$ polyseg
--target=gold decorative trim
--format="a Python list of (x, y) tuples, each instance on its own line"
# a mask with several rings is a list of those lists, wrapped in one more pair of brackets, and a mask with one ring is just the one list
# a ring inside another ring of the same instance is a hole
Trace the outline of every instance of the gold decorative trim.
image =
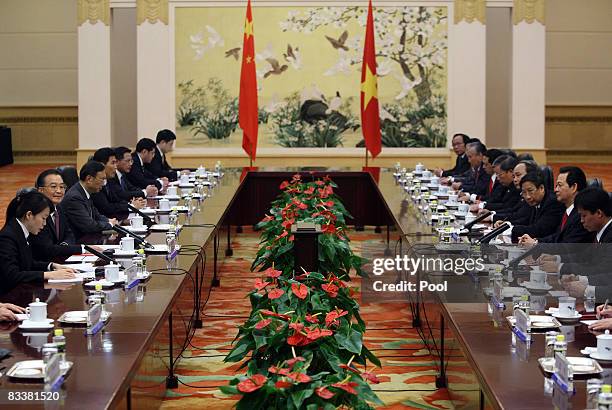
[(154, 25), (158, 20), (159, 21), (168, 26), (168, 0), (137, 0), (137, 25), (140, 25), (146, 21)]
[(513, 0), (513, 24), (516, 25), (525, 20), (526, 24), (531, 24), (537, 21), (543, 25), (545, 24), (545, 0)]
[(462, 21), (468, 23), (472, 23), (476, 20), (483, 24), (486, 24), (486, 0), (454, 0), (454, 23), (457, 24)]
[(78, 27), (88, 21), (93, 25), (99, 21), (108, 27), (110, 24), (110, 0), (77, 0), (77, 15)]
[(78, 123), (78, 117), (0, 117), (0, 123), (9, 124), (34, 123)]

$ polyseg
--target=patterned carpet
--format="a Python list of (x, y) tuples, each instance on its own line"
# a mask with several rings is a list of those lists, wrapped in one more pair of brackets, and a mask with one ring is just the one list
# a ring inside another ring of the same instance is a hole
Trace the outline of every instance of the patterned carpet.
[[(181, 383), (178, 389), (167, 391), (167, 396), (162, 406), (164, 410), (185, 408), (228, 409), (236, 402), (235, 398), (222, 394), (217, 388), (232, 378), (239, 365), (223, 364), (223, 358), (230, 348), (230, 344), (237, 332), (236, 327), (243, 322), (251, 308), (245, 296), (256, 276), (249, 268), (258, 246), (258, 234), (246, 231), (234, 241), (234, 257), (227, 259), (221, 269), (221, 287), (213, 289), (203, 313), (204, 328), (197, 330), (190, 346), (179, 363), (176, 373)], [(443, 389), (437, 390), (435, 386), (436, 365), (415, 330), (411, 328), (411, 314), (407, 304), (362, 304), (362, 315), (367, 324), (366, 344), (381, 360), (383, 368), (374, 370), (382, 382), (372, 387), (386, 404), (383, 409), (443, 409), (452, 408), (447, 391)], [(350, 235), (353, 248), (359, 253), (370, 244), (382, 244), (382, 235), (354, 232)], [(454, 378), (461, 378), (461, 373), (448, 375)]]

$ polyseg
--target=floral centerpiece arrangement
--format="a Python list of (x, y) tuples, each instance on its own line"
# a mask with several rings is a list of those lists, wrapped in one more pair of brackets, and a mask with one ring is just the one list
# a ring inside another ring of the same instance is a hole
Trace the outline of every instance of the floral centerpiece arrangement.
[[(359, 306), (354, 297), (356, 289), (347, 284), (351, 270), (362, 276), (363, 259), (352, 253), (346, 233), (345, 219), (350, 216), (334, 191), (335, 185), (328, 177), (306, 183), (296, 174), (292, 180), (281, 183), (282, 194), (272, 205), (270, 212), (257, 226), (262, 229), (260, 249), (253, 264), (253, 269), (259, 269), (263, 275), (254, 282), (249, 296), (252, 308), (249, 319), (240, 327), (232, 350), (225, 359), (226, 363), (244, 361), (242, 368), (247, 367), (247, 374), (235, 378), (220, 389), (225, 393), (243, 395), (237, 404), (237, 409), (335, 409), (339, 407), (370, 409), (372, 404), (382, 404), (368, 383), (378, 383), (377, 377), (371, 372), (373, 365), (380, 366), (380, 362), (363, 344), (365, 324), (359, 313)], [(298, 221), (312, 222), (321, 225), (323, 233), (319, 237), (319, 272), (295, 271), (293, 250), (294, 242), (290, 227)]]

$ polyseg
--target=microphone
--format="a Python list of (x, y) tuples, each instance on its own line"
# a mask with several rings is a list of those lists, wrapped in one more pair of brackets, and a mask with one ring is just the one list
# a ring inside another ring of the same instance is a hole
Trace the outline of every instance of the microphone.
[(117, 261), (113, 258), (103, 253), (96, 250), (88, 245), (84, 245), (84, 249), (88, 251), (90, 253), (105, 261), (109, 263), (117, 263)]
[(504, 223), (497, 228), (487, 234), (476, 240), (476, 243), (483, 244), (487, 244), (494, 238), (506, 230), (510, 227), (508, 223)]
[(469, 230), (467, 231), (471, 231), (472, 227), (476, 224), (482, 221), (492, 214), (491, 213), (493, 212), (490, 211), (487, 211), (472, 221), (466, 224), (465, 224), (463, 228)]
[(516, 268), (521, 261), (529, 256), (533, 254), (541, 248), (541, 244), (536, 244), (529, 249), (520, 256), (514, 259), (508, 263), (508, 267), (506, 268)]
[(147, 248), (154, 248), (154, 246), (148, 242), (143, 238), (123, 228), (118, 225), (114, 225), (112, 229), (118, 232), (131, 237), (136, 241), (141, 244), (142, 244)]
[(128, 209), (129, 209), (133, 212), (141, 216), (147, 225), (153, 225), (154, 223), (154, 221), (147, 215), (140, 210), (129, 203), (128, 204)]

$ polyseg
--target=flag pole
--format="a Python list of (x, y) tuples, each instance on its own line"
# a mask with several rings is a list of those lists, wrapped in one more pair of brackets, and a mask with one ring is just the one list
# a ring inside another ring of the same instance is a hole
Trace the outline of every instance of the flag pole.
[(365, 166), (368, 167), (368, 150), (366, 146), (365, 151)]
[(252, 158), (253, 157), (249, 156), (250, 163), (249, 167), (252, 168), (253, 164)]

